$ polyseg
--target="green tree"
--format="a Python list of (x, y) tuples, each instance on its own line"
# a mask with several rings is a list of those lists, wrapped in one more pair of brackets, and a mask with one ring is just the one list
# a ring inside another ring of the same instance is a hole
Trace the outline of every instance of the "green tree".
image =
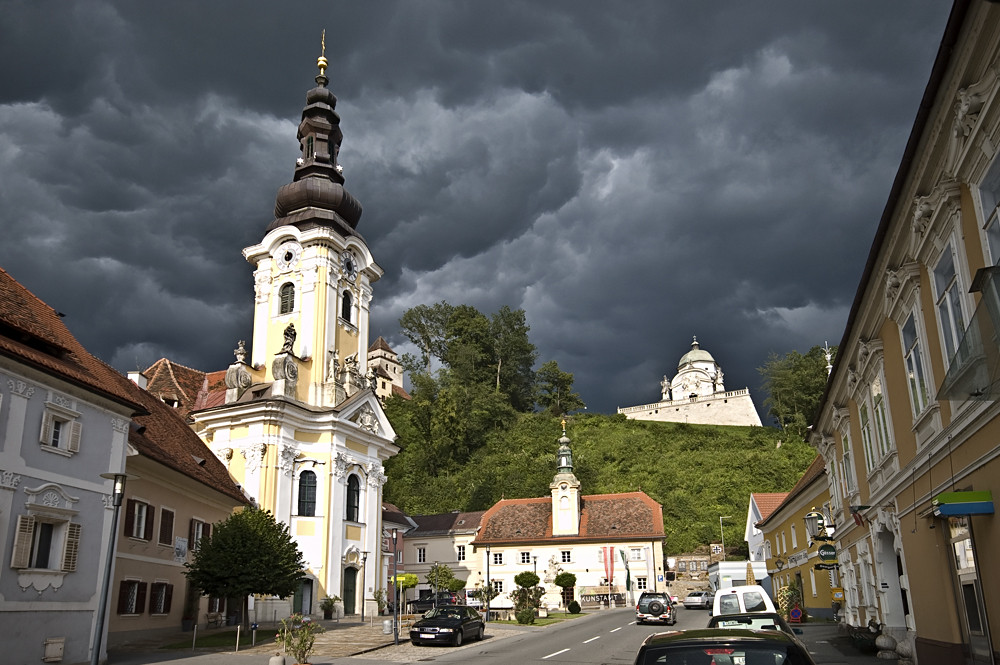
[(533, 619), (535, 609), (539, 607), (544, 591), (543, 587), (538, 586), (540, 579), (538, 575), (527, 570), (515, 576), (514, 581), (518, 587), (509, 594), (514, 604), (515, 614), (521, 623), (521, 613), (526, 610), (531, 610)]
[(210, 535), (200, 540), (191, 562), (185, 564), (185, 574), (192, 585), (203, 594), (225, 598), (238, 597), (243, 599), (243, 621), (248, 622), (247, 599), (252, 594), (277, 596), (283, 598), (290, 596), (297, 590), (304, 573), (303, 557), (285, 524), (278, 523), (270, 512), (250, 507), (233, 514), (213, 528)]
[(572, 390), (574, 378), (572, 373), (562, 371), (555, 360), (544, 363), (536, 373), (536, 386), (535, 401), (538, 406), (551, 415), (560, 416), (585, 407), (584, 403), (576, 392)]
[[(794, 350), (782, 356), (772, 353), (766, 363), (757, 370), (764, 377), (763, 387), (769, 396), (763, 402), (779, 428), (789, 434), (803, 439), (815, 416), (826, 387), (827, 377), (825, 349), (816, 345), (804, 355)], [(830, 350), (836, 353), (836, 346)]]
[(507, 395), (513, 408), (520, 412), (530, 411), (534, 404), (534, 373), (532, 369), (537, 356), (535, 347), (528, 339), (529, 328), (523, 309), (512, 310), (506, 305), (491, 317), (490, 325), (492, 358), (496, 380), (496, 390)]
[(445, 564), (436, 563), (431, 567), (426, 576), (426, 581), (432, 585), (435, 593), (443, 590), (447, 590), (451, 592), (457, 592), (465, 587), (465, 581), (459, 579), (454, 576), (454, 572)]
[(454, 308), (444, 301), (431, 305), (418, 305), (405, 311), (399, 322), (402, 332), (411, 342), (421, 350), (421, 359), (427, 372), (430, 372), (432, 359), (442, 357), (446, 347), (446, 328)]

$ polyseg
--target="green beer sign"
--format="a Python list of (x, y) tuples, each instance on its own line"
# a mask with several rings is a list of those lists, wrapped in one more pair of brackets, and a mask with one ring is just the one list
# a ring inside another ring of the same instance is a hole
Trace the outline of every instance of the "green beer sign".
[(832, 561), (836, 561), (836, 549), (833, 545), (825, 544), (818, 548), (818, 554), (821, 560), (827, 562)]

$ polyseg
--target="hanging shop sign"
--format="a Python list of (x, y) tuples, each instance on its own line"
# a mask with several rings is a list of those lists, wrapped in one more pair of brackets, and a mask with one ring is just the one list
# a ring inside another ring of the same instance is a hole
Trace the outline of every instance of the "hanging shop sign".
[(831, 562), (836, 561), (837, 555), (836, 549), (833, 545), (825, 544), (820, 546), (817, 551), (820, 559), (824, 562)]
[(939, 517), (969, 515), (994, 514), (994, 506), (991, 491), (965, 491), (963, 492), (944, 492), (933, 498), (934, 515)]
[(814, 569), (819, 570), (833, 570), (838, 568), (840, 566), (836, 563), (818, 563), (814, 565)]

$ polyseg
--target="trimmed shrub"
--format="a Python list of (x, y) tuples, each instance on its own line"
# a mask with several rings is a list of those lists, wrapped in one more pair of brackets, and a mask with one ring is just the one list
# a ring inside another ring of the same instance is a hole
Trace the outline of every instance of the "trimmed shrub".
[(533, 624), (535, 621), (535, 610), (532, 608), (527, 608), (522, 610), (521, 610), (516, 613), (516, 619), (519, 624)]
[(579, 604), (576, 600), (572, 600), (567, 607), (568, 612), (572, 614), (577, 614), (581, 612), (581, 608)]

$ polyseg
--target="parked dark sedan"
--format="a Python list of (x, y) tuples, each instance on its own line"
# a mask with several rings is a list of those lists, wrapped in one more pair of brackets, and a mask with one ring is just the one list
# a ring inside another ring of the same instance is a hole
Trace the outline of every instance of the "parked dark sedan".
[(635, 665), (736, 665), (773, 665), (778, 662), (784, 665), (816, 665), (806, 649), (791, 635), (778, 631), (730, 629), (715, 628), (657, 633), (646, 638), (640, 647), (635, 660)]
[(467, 639), (481, 640), (484, 636), (485, 627), (482, 617), (476, 609), (465, 605), (451, 605), (435, 608), (425, 613), (422, 618), (415, 622), (410, 630), (410, 641), (416, 645), (427, 643), (445, 643), (459, 646)]

